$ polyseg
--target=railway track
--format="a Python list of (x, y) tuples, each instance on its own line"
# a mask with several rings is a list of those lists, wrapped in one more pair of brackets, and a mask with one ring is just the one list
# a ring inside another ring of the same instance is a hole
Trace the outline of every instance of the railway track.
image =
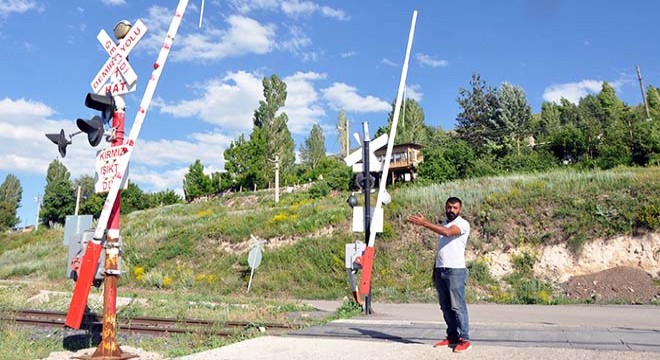
[[(195, 319), (180, 319), (145, 317), (132, 317), (130, 318), (118, 318), (118, 330), (124, 332), (142, 334), (160, 335), (190, 333), (227, 337), (240, 334), (251, 329), (258, 329), (258, 331), (268, 331), (274, 334), (279, 334), (300, 328), (301, 324), (264, 323), (232, 321), (214, 321)], [(19, 310), (0, 314), (0, 320), (26, 326), (49, 327), (58, 327), (63, 328), (67, 313), (56, 311), (30, 310)], [(101, 331), (102, 327), (102, 315), (94, 313), (86, 313), (83, 319), (82, 328)]]

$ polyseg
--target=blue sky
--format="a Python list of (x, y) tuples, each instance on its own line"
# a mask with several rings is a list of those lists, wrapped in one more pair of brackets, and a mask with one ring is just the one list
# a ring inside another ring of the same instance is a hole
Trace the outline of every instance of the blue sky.
[[(316, 122), (324, 128), (328, 153), (338, 153), (336, 122), (338, 109), (344, 108), (351, 122), (351, 133), (367, 120), (373, 130), (384, 124), (397, 91), (413, 9), (419, 11), (407, 82), (407, 95), (421, 102), (428, 124), (451, 130), (459, 110), (456, 103), (459, 87), (467, 87), (472, 73), (479, 72), (489, 85), (496, 86), (506, 81), (523, 87), (535, 113), (544, 101), (556, 101), (563, 96), (572, 101), (599, 90), (603, 81), (610, 81), (626, 104), (642, 103), (634, 66), (640, 65), (646, 84), (660, 85), (657, 15), (660, 11), (660, 3), (649, 1), (592, 1), (527, 0), (497, 1), (440, 1), (206, 0), (202, 28), (198, 28), (201, 0), (191, 0), (157, 89), (131, 163), (130, 179), (146, 191), (181, 188), (183, 176), (194, 159), (200, 159), (209, 172), (224, 169), (223, 151), (241, 132), (250, 133), (253, 113), (261, 97), (261, 78), (276, 74), (288, 83), (287, 115), (298, 148)], [(35, 196), (44, 192), (46, 167), (56, 157), (65, 163), (74, 178), (82, 174), (94, 175), (94, 154), (107, 143), (91, 148), (83, 136), (75, 137), (65, 159), (61, 159), (55, 146), (42, 134), (64, 131), (76, 132), (75, 118), (90, 118), (95, 112), (84, 107), (84, 96), (91, 91), (90, 82), (108, 57), (95, 37), (101, 28), (110, 33), (119, 19), (142, 20), (150, 30), (130, 55), (130, 62), (139, 76), (137, 91), (126, 96), (128, 132), (177, 1), (82, 0), (78, 1), (31, 0), (0, 0), (0, 73), (4, 82), (0, 94), (0, 182), (10, 173), (19, 177), (23, 190), (20, 225), (34, 224), (36, 212)]]

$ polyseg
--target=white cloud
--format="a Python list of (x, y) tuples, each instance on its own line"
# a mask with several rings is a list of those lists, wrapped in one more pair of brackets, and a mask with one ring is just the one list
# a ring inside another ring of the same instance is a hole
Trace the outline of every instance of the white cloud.
[(271, 10), (271, 11), (279, 9), (279, 4), (282, 0), (230, 0), (231, 4), (233, 5), (235, 9), (242, 13), (247, 13), (251, 11), (258, 10)]
[[(31, 100), (6, 98), (0, 101), (0, 153), (4, 155), (0, 164), (0, 170), (12, 172), (17, 171), (38, 174), (45, 174), (49, 163), (55, 158), (60, 158), (56, 145), (45, 137), (45, 133), (59, 133), (62, 128), (67, 135), (77, 131), (74, 121), (68, 120), (57, 120), (52, 118), (56, 113), (54, 109), (41, 102)], [(74, 138), (72, 142), (77, 145), (85, 144), (82, 146), (68, 146), (66, 158), (60, 159), (74, 176), (84, 173), (89, 173), (93, 167), (95, 150), (89, 146), (86, 139), (81, 135)]]
[(115, 6), (127, 4), (125, 0), (102, 0), (103, 3), (110, 6)]
[(278, 47), (289, 51), (295, 55), (299, 56), (302, 61), (316, 61), (318, 58), (318, 53), (313, 51), (306, 51), (305, 49), (312, 45), (312, 40), (304, 32), (302, 28), (295, 26), (289, 26), (289, 32), (290, 38), (279, 43)]
[(38, 9), (37, 1), (27, 0), (0, 0), (0, 15), (8, 15), (12, 13), (23, 13), (33, 9)]
[(320, 5), (312, 1), (300, 0), (232, 0), (231, 3), (235, 9), (242, 13), (246, 13), (257, 10), (281, 11), (286, 15), (290, 17), (295, 18), (302, 16), (310, 16), (318, 12), (322, 16), (344, 21), (351, 19), (343, 10)]
[[(23, 99), (16, 100), (5, 98), (0, 101), (0, 153), (3, 154), (0, 163), (0, 170), (12, 173), (45, 174), (54, 158), (64, 163), (74, 179), (83, 174), (94, 175), (96, 151), (110, 145), (104, 142), (95, 148), (90, 147), (85, 134), (81, 134), (72, 138), (65, 158), (61, 158), (56, 145), (46, 138), (45, 133), (59, 133), (62, 128), (67, 136), (78, 130), (73, 119), (52, 119), (56, 113), (54, 109), (41, 102)], [(141, 140), (137, 142), (130, 166), (129, 179), (146, 191), (157, 191), (169, 188), (181, 192), (182, 180), (189, 166), (197, 159), (201, 160), (207, 172), (220, 171), (224, 166), (223, 152), (234, 138), (231, 132), (224, 133), (217, 129), (206, 133), (193, 133), (182, 139), (166, 139), (155, 141)]]
[(176, 190), (174, 191), (183, 196), (182, 184), (184, 176), (188, 172), (189, 166), (181, 167), (165, 171), (160, 171), (144, 166), (134, 166), (132, 163), (129, 172), (129, 180), (133, 183), (138, 184), (142, 190), (149, 192), (155, 192), (168, 189)]
[(199, 158), (204, 167), (207, 174), (222, 170), (224, 166), (224, 150), (228, 148), (233, 138), (220, 132), (218, 128), (215, 131), (207, 133), (193, 133), (184, 140), (178, 140), (164, 139), (156, 141), (142, 141), (136, 145), (129, 175), (129, 179), (139, 185), (143, 190), (152, 191), (158, 191), (166, 189), (172, 189), (182, 194), (182, 181), (190, 165)]
[(321, 6), (320, 11), (324, 16), (337, 19), (338, 20), (348, 21), (350, 18), (343, 10), (335, 9), (331, 8), (327, 6)]
[(291, 132), (297, 134), (307, 134), (315, 123), (319, 123), (321, 118), (325, 115), (325, 111), (319, 103), (318, 94), (314, 87), (313, 81), (327, 78), (325, 74), (310, 72), (303, 73), (298, 72), (283, 79), (287, 86), (287, 97), (286, 104), (283, 110), (287, 115), (289, 120), (288, 125)]
[(419, 90), (421, 89), (420, 85), (414, 84), (406, 86), (406, 92), (405, 94), (407, 98), (413, 99), (417, 101), (417, 102), (421, 102), (423, 97), (423, 93)]
[(424, 66), (429, 66), (434, 68), (439, 67), (444, 67), (448, 66), (448, 61), (443, 59), (436, 59), (433, 57), (429, 55), (421, 53), (416, 53), (416, 57), (419, 63)]
[[(275, 47), (276, 26), (269, 24), (264, 25), (249, 17), (238, 15), (233, 15), (226, 18), (227, 29), (219, 29), (215, 28), (207, 22), (202, 31), (185, 34), (178, 36), (176, 45), (172, 50), (171, 57), (172, 61), (191, 62), (200, 62), (215, 61), (227, 57), (248, 54), (265, 54), (271, 52)], [(143, 46), (153, 52), (159, 51), (171, 19), (171, 10), (158, 6), (152, 6), (149, 10), (149, 15), (145, 21), (150, 30)]]
[(237, 131), (252, 129), (252, 116), (254, 111), (259, 105), (259, 100), (263, 99), (262, 77), (256, 74), (240, 71), (227, 74), (223, 79), (213, 79), (200, 86), (203, 94), (196, 99), (182, 101), (177, 104), (164, 104), (156, 102), (152, 106), (160, 106), (160, 111), (178, 117), (197, 117), (206, 122), (217, 125), (230, 130)]
[(389, 111), (391, 107), (386, 101), (373, 96), (368, 96), (364, 97), (359, 95), (356, 88), (343, 83), (335, 83), (331, 86), (322, 90), (325, 99), (335, 107), (339, 109), (341, 108), (347, 111), (354, 112), (374, 112)]
[(386, 58), (383, 58), (382, 63), (386, 65), (394, 67), (399, 66), (396, 63)]
[(341, 57), (344, 58), (348, 58), (353, 57), (357, 54), (356, 52), (351, 50), (352, 51), (345, 52), (340, 54)]
[[(230, 131), (240, 132), (252, 129), (253, 124), (252, 120), (254, 112), (259, 107), (259, 101), (263, 99), (262, 75), (241, 71), (233, 73), (228, 73), (223, 79), (214, 79), (200, 86), (201, 94), (196, 100), (185, 100), (175, 104), (164, 104), (161, 100), (154, 102), (153, 106), (160, 108), (161, 112), (170, 114), (176, 117), (197, 117), (206, 122), (217, 125)], [(288, 126), (292, 133), (303, 134), (311, 129), (312, 124), (319, 122), (319, 118), (325, 116), (325, 111), (319, 103), (319, 98), (312, 81), (325, 79), (326, 75), (312, 72), (298, 72), (282, 79), (287, 85), (287, 96), (286, 105), (282, 110), (287, 113), (289, 120)]]
[(562, 97), (573, 103), (577, 104), (582, 97), (600, 92), (603, 82), (596, 80), (581, 80), (583, 81), (568, 83), (551, 85), (545, 88), (543, 95), (543, 99), (546, 101), (559, 103)]

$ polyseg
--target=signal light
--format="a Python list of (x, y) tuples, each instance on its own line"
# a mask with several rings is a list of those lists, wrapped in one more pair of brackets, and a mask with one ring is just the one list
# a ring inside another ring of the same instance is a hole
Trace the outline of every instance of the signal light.
[(64, 158), (66, 154), (66, 149), (67, 145), (71, 144), (71, 141), (67, 139), (64, 131), (63, 128), (59, 134), (45, 134), (48, 139), (49, 139), (58, 146), (58, 148), (60, 155)]
[(109, 95), (101, 95), (93, 93), (88, 93), (85, 99), (85, 106), (102, 112), (102, 119), (105, 123), (112, 117), (115, 110), (115, 103), (113, 97)]
[(97, 115), (90, 120), (86, 120), (78, 118), (75, 122), (80, 130), (88, 135), (89, 142), (92, 147), (96, 147), (101, 141), (103, 137), (104, 131), (103, 121), (101, 117)]

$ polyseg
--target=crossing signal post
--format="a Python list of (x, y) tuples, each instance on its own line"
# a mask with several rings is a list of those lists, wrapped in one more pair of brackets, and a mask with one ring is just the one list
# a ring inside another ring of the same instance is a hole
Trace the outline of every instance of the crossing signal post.
[[(104, 244), (106, 249), (106, 277), (104, 283), (104, 314), (102, 340), (95, 352), (89, 359), (127, 359), (136, 356), (123, 353), (115, 341), (116, 309), (116, 284), (119, 273), (117, 261), (119, 257), (119, 198), (120, 188), (126, 179), (129, 162), (163, 69), (182, 20), (189, 0), (179, 0), (164, 41), (155, 62), (130, 132), (124, 144), (124, 119), (125, 105), (121, 95), (135, 90), (137, 76), (127, 61), (128, 54), (147, 31), (146, 27), (139, 19), (130, 29), (125, 29), (126, 22), (120, 22), (115, 28), (116, 33), (123, 33), (125, 37), (116, 44), (103, 29), (96, 35), (104, 49), (110, 56), (90, 84), (95, 94), (112, 95), (114, 102), (112, 147), (100, 153), (107, 154), (114, 162), (112, 175), (107, 189), (108, 193), (92, 239), (88, 243), (81, 264), (79, 277), (75, 287), (65, 322), (67, 326), (79, 329), (82, 321), (94, 271)], [(92, 123), (88, 123), (90, 130), (95, 128)], [(83, 275), (88, 280), (82, 281)], [(109, 79), (111, 84), (106, 85)]]
[[(126, 359), (136, 357), (132, 354), (123, 353), (116, 341), (116, 303), (118, 278), (121, 273), (119, 266), (121, 246), (119, 227), (120, 229), (121, 189), (120, 189), (112, 206), (107, 225), (106, 240), (103, 246), (105, 252), (104, 267), (105, 271), (104, 282), (104, 303), (102, 340), (90, 359), (103, 359), (107, 358)], [(85, 106), (101, 112), (101, 116), (97, 115), (88, 120), (79, 118), (76, 122), (79, 129), (87, 134), (90, 146), (97, 146), (102, 140), (104, 133), (104, 123), (111, 123), (111, 131), (107, 138), (111, 143), (110, 149), (117, 149), (123, 153), (125, 118), (125, 103), (123, 94), (113, 95), (108, 92), (104, 94), (88, 93), (85, 99)], [(74, 311), (67, 318), (67, 325), (76, 328), (79, 313), (85, 310), (78, 308), (87, 301), (77, 300), (75, 296), (87, 298), (89, 291), (89, 284), (93, 279), (87, 279), (94, 271), (88, 270), (83, 273), (81, 268), (80, 280), (81, 284), (86, 287), (86, 291), (79, 291), (72, 299), (72, 307)], [(115, 27), (115, 35), (120, 35), (119, 42), (130, 30), (130, 23), (121, 20)], [(100, 258), (100, 247), (92, 247), (89, 255), (85, 252), (85, 257)], [(119, 70), (115, 70), (115, 77), (119, 77)], [(101, 179), (101, 173), (97, 177)], [(101, 91), (106, 88), (100, 87)], [(120, 32), (116, 30), (122, 28)]]
[[(370, 139), (367, 121), (363, 123), (363, 132), (362, 147), (350, 154), (345, 159), (346, 164), (351, 166), (356, 174), (356, 185), (364, 195), (364, 206), (358, 207), (358, 199), (352, 194), (346, 201), (353, 210), (353, 232), (364, 232), (364, 241), (346, 245), (346, 264), (353, 295), (358, 304), (362, 305), (366, 315), (372, 314), (373, 310), (371, 305), (372, 299), (370, 282), (368, 287), (357, 286), (355, 274), (362, 269), (361, 283), (367, 278), (371, 278), (374, 248), (366, 246), (372, 232), (382, 232), (383, 216), (376, 217), (376, 211), (382, 213), (382, 209), (371, 208), (371, 194), (375, 184), (375, 177), (370, 173), (382, 171), (384, 162), (375, 157), (374, 152), (388, 143), (388, 135), (384, 134), (372, 140)], [(363, 294), (365, 298), (364, 303), (360, 302)], [(377, 222), (372, 226), (373, 221)]]

